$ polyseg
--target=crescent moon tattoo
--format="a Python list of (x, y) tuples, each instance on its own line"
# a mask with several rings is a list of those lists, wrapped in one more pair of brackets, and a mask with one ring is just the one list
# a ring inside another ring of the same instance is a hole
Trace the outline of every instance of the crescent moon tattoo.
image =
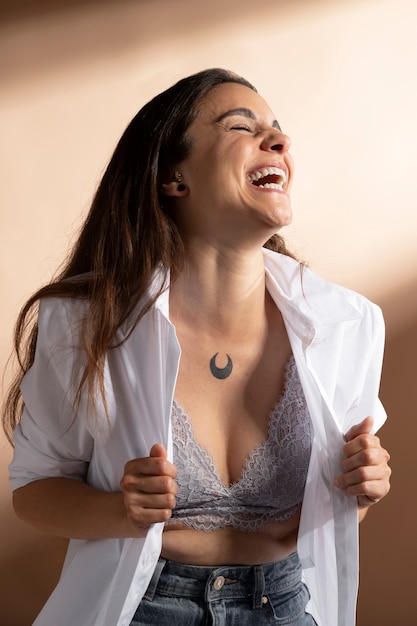
[(213, 376), (220, 380), (225, 379), (230, 376), (233, 368), (232, 358), (226, 353), (227, 359), (227, 364), (224, 368), (220, 368), (216, 366), (216, 358), (219, 353), (217, 353), (210, 359), (210, 370)]

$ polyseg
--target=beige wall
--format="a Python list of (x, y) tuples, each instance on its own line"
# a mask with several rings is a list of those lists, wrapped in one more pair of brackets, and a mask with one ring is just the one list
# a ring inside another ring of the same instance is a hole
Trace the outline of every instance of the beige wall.
[[(182, 76), (205, 67), (220, 66), (232, 69), (251, 79), (271, 105), (285, 130), (292, 136), (297, 169), (293, 199), (295, 218), (286, 235), (292, 247), (322, 275), (364, 293), (383, 307), (387, 323), (387, 349), (381, 394), (392, 418), (380, 434), (392, 454), (393, 489), (389, 497), (370, 513), (361, 529), (362, 545), (359, 626), (412, 626), (417, 620), (412, 584), (417, 553), (415, 496), (417, 415), (415, 398), (417, 331), (417, 204), (415, 186), (417, 124), (416, 33), (417, 7), (414, 0), (242, 0), (199, 2), (194, 0), (33, 2), (21, 1), (0, 12), (0, 172), (0, 276), (2, 297), (0, 308), (0, 369), (4, 366), (9, 349), (13, 321), (23, 300), (56, 269), (85, 211), (94, 188), (115, 143), (130, 118), (147, 99)], [(8, 445), (0, 439), (1, 468), (0, 479), (0, 625), (28, 626), (56, 580), (65, 542), (36, 533), (13, 518), (7, 484)]]

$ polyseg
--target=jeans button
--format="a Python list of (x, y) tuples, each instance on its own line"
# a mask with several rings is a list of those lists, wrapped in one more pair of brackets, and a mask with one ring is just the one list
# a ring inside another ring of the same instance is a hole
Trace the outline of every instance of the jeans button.
[(215, 590), (220, 590), (223, 586), (225, 582), (225, 578), (222, 576), (218, 576), (214, 581), (213, 586)]

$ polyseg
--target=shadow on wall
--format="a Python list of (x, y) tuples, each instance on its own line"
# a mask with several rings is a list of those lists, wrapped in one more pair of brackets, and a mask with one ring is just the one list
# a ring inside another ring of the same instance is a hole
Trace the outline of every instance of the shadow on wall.
[(390, 451), (392, 471), (391, 492), (368, 516), (361, 526), (360, 536), (361, 546), (361, 569), (358, 614), (358, 626), (414, 626), (417, 622), (417, 610), (415, 600), (415, 564), (417, 560), (416, 530), (417, 526), (417, 507), (415, 482), (417, 474), (417, 456), (416, 451), (417, 429), (417, 281), (382, 304), (387, 326), (387, 339), (381, 389), (381, 397), (388, 414), (388, 421), (381, 430), (380, 435), (383, 445)]
[(2, 502), (2, 509), (0, 519), (0, 528), (7, 531), (8, 544), (12, 549), (2, 549), (0, 565), (0, 626), (30, 626), (39, 612), (58, 580), (67, 545), (67, 540), (36, 532), (18, 520), (12, 512), (10, 504), (5, 507)]
[(114, 0), (19, 0), (17, 3), (16, 0), (0, 0), (0, 22), (8, 22), (42, 16), (68, 9), (74, 10), (78, 7), (84, 7), (87, 5), (98, 5), (109, 4)]

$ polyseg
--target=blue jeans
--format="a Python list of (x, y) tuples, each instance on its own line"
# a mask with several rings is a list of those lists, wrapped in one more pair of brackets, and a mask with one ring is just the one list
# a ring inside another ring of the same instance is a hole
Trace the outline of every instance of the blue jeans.
[(139, 606), (130, 626), (258, 626), (265, 625), (314, 626), (317, 622), (304, 611), (310, 595), (301, 578), (301, 567), (298, 556), (295, 552), (285, 559), (274, 563), (256, 566), (227, 566), (209, 567), (193, 566), (160, 559), (146, 593)]

